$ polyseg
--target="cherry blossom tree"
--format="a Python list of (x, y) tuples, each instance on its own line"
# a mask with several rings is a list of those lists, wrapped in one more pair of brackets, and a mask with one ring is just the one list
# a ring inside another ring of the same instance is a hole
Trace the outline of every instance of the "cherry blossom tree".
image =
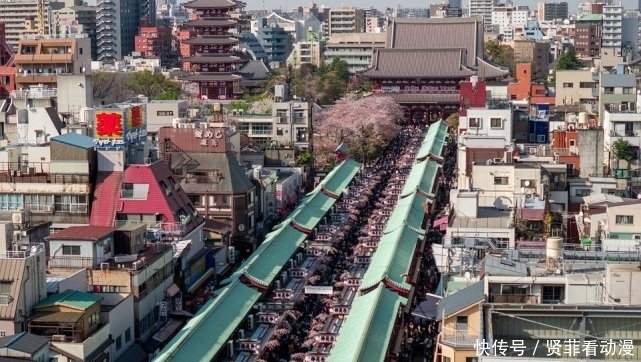
[(314, 120), (314, 147), (315, 167), (322, 169), (330, 168), (337, 160), (335, 149), (343, 142), (347, 145), (349, 157), (365, 162), (375, 159), (383, 149), (385, 145), (397, 135), (401, 129), (400, 123), (404, 115), (402, 108), (392, 98), (383, 96), (369, 96), (358, 99), (352, 98), (344, 98), (336, 102), (334, 106), (325, 111), (318, 113)]

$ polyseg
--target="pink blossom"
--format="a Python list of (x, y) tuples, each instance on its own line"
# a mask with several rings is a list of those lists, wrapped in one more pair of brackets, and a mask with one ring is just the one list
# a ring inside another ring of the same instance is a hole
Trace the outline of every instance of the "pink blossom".
[(331, 167), (337, 160), (335, 152), (336, 147), (343, 141), (347, 144), (350, 155), (359, 160), (366, 158), (374, 158), (379, 151), (391, 140), (397, 135), (401, 128), (398, 122), (402, 120), (404, 116), (402, 108), (390, 97), (378, 96), (370, 96), (358, 99), (352, 99), (348, 98), (337, 101), (334, 106), (326, 111), (316, 115), (313, 122), (315, 134), (314, 143), (314, 149), (316, 166), (320, 168)]
[(306, 355), (305, 353), (295, 353), (290, 356), (290, 360), (295, 361), (302, 361), (305, 359)]
[(320, 277), (318, 275), (314, 275), (308, 278), (308, 282), (309, 284), (313, 284), (317, 283), (320, 279)]
[(279, 347), (280, 346), (280, 342), (278, 340), (274, 339), (271, 340), (265, 344), (265, 349), (269, 351), (271, 351)]

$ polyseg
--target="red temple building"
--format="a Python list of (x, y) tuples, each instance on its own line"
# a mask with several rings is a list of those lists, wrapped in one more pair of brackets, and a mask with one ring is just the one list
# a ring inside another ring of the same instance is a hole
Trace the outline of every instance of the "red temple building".
[(509, 71), (489, 63), (483, 59), (484, 44), (483, 23), (482, 19), (475, 17), (463, 18), (422, 19), (398, 18), (391, 20), (388, 26), (386, 44), (385, 48), (375, 49), (372, 60), (372, 67), (361, 74), (373, 84), (375, 93), (391, 97), (404, 107), (407, 121), (414, 123), (428, 123), (457, 112), (461, 103), (460, 82), (467, 81), (473, 76), (480, 81), (508, 77)]
[(197, 85), (198, 97), (202, 99), (234, 99), (234, 85), (241, 81), (241, 76), (236, 74), (240, 58), (236, 56), (236, 46), (239, 40), (230, 32), (238, 27), (237, 20), (230, 17), (230, 12), (245, 6), (242, 2), (231, 0), (193, 0), (184, 4), (185, 8), (194, 9), (194, 14), (191, 20), (185, 24), (179, 34), (181, 60), (183, 69), (191, 73), (185, 80)]

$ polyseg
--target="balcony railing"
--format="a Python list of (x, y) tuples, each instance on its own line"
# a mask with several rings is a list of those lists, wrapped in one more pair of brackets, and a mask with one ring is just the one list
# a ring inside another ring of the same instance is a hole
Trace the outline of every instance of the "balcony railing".
[(477, 343), (479, 336), (475, 334), (470, 334), (466, 332), (450, 331), (445, 331), (442, 336), (441, 340), (445, 343), (452, 345), (461, 346), (473, 346)]
[(492, 303), (498, 303), (519, 304), (538, 304), (538, 295), (512, 294), (499, 294), (497, 295), (492, 295), (490, 299)]

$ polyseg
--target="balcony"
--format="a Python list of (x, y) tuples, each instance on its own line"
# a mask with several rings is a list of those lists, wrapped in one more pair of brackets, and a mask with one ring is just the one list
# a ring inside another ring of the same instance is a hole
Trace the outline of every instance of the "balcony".
[(31, 75), (17, 75), (15, 78), (17, 84), (23, 84), (27, 83), (36, 84), (51, 84), (56, 83), (56, 75), (41, 75), (33, 74)]
[(516, 294), (500, 294), (498, 295), (492, 295), (490, 299), (491, 303), (512, 304), (538, 304), (538, 295)]
[(463, 347), (471, 347), (478, 343), (479, 336), (476, 334), (470, 334), (466, 332), (450, 331), (446, 330), (441, 337), (441, 341), (446, 344), (454, 346)]
[(76, 341), (61, 335), (52, 336), (51, 345), (74, 356), (78, 356), (84, 359), (96, 353), (100, 353), (104, 350), (107, 350), (110, 344), (110, 329), (108, 324), (105, 324), (93, 334), (83, 341)]

